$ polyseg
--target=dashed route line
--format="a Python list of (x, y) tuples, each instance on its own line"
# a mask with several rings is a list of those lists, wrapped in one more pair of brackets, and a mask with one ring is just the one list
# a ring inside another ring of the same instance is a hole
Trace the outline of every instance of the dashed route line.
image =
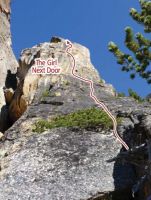
[(105, 104), (98, 100), (96, 96), (95, 97), (94, 92), (93, 81), (82, 77), (74, 73), (75, 72), (76, 62), (74, 56), (68, 51), (73, 48), (71, 47), (73, 46), (71, 42), (68, 40), (66, 40), (66, 46), (67, 44), (66, 53), (73, 59), (73, 63), (72, 70), (71, 72), (74, 77), (84, 82), (89, 84), (90, 88), (90, 96), (95, 102), (98, 106), (99, 108), (101, 107), (108, 115), (111, 119), (113, 123), (113, 133), (114, 135), (118, 140), (125, 148), (127, 150), (129, 150), (129, 147), (128, 146), (122, 139), (119, 135), (117, 131), (117, 123), (116, 119), (113, 115), (109, 110)]

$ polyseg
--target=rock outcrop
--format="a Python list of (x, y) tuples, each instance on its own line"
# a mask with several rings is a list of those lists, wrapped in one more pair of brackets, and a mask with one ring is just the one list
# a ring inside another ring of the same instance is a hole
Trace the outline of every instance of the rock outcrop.
[[(41, 44), (29, 49), (25, 49), (22, 53), (19, 63), (20, 63), (17, 74), (19, 82), (14, 94), (12, 90), (8, 90), (5, 95), (9, 105), (9, 116), (15, 124), (5, 133), (4, 141), (1, 144), (1, 161), (0, 184), (0, 199), (39, 199), (86, 200), (90, 199), (94, 200), (98, 199), (113, 200), (128, 200), (132, 199), (132, 188), (141, 178), (144, 174), (147, 161), (144, 154), (143, 160), (139, 162), (141, 169), (137, 168), (134, 163), (138, 162), (137, 157), (133, 152), (126, 153), (122, 148), (119, 142), (115, 140), (111, 129), (106, 130), (100, 127), (95, 127), (88, 129), (77, 127), (63, 127), (47, 130), (40, 134), (33, 131), (36, 121), (42, 119), (49, 120), (55, 116), (66, 115), (84, 109), (97, 107), (95, 103), (89, 96), (89, 88), (87, 84), (74, 78), (71, 74), (71, 63), (69, 58), (65, 53), (65, 40), (58, 38), (57, 43), (54, 39), (50, 42)], [(115, 116), (120, 117), (121, 122), (117, 129), (119, 133), (131, 148), (142, 145), (150, 135), (149, 128), (150, 127), (149, 118), (151, 114), (151, 105), (147, 102), (140, 104), (136, 103), (132, 98), (125, 97), (121, 98), (117, 97), (114, 89), (109, 85), (101, 81), (97, 72), (91, 63), (88, 50), (80, 45), (73, 43), (73, 54), (78, 62), (77, 69), (80, 75), (92, 79), (94, 82), (95, 95), (108, 106)], [(44, 59), (51, 58), (52, 55), (59, 59), (59, 63), (63, 70), (60, 75), (32, 75), (30, 70), (34, 62), (34, 58), (41, 57)], [(140, 197), (135, 199), (144, 199), (151, 194), (148, 181), (142, 190), (135, 191)], [(81, 70), (85, 65), (84, 72)], [(130, 158), (136, 156), (135, 160)], [(147, 150), (144, 150), (145, 155)], [(110, 160), (114, 162), (107, 162)]]
[[(45, 85), (51, 81), (54, 82), (61, 78), (57, 75), (33, 75), (31, 72), (31, 68), (34, 64), (34, 60), (37, 58), (40, 58), (44, 60), (53, 58), (57, 58), (59, 64), (61, 68), (61, 75), (71, 76), (71, 61), (69, 57), (66, 53), (66, 43), (64, 39), (59, 38), (53, 37), (51, 42), (47, 42), (35, 46), (30, 49), (26, 49), (22, 52), (21, 57), (19, 61), (20, 65), (18, 69), (17, 76), (19, 83), (14, 95), (13, 99), (9, 107), (9, 117), (11, 122), (15, 122), (23, 113), (26, 109), (28, 105), (30, 105), (34, 97), (34, 95), (40, 84), (45, 84)], [(98, 83), (100, 82), (100, 78), (98, 73), (94, 67), (91, 63), (90, 58), (90, 54), (88, 49), (78, 44), (74, 43), (73, 46), (72, 53), (77, 61), (77, 68), (78, 74), (86, 78), (91, 79)], [(115, 96), (115, 90), (111, 85), (102, 83), (105, 90)]]
[[(151, 104), (147, 102), (137, 103), (134, 99), (127, 97), (118, 97), (113, 87), (101, 80), (99, 74), (90, 61), (90, 55), (88, 49), (78, 44), (73, 43), (72, 53), (76, 60), (76, 72), (81, 76), (93, 80), (95, 93), (98, 99), (103, 102), (118, 119), (118, 133), (132, 150), (126, 152), (115, 138), (111, 127), (106, 128), (100, 124), (86, 127), (80, 126), (65, 126), (62, 122), (61, 126), (45, 127), (40, 133), (35, 127), (38, 120), (44, 127), (47, 122), (51, 123), (54, 118), (60, 116), (67, 116), (72, 113), (76, 113), (80, 110), (91, 109), (91, 108), (100, 109), (90, 97), (90, 93), (88, 84), (74, 78), (71, 73), (71, 68), (72, 62), (69, 56), (65, 52), (66, 47), (64, 38), (53, 37), (50, 42), (43, 43), (22, 51), (18, 66), (11, 49), (9, 17), (10, 13), (9, 1), (2, 0), (0, 3), (0, 23), (3, 23), (4, 30), (0, 29), (0, 42), (2, 46), (0, 50), (1, 59), (0, 64), (3, 72), (0, 78), (1, 120), (1, 124), (6, 124), (6, 127), (0, 126), (3, 132), (11, 125), (12, 125), (4, 134), (0, 133), (0, 200), (7, 200), (11, 199), (16, 200), (20, 199), (24, 200), (28, 199), (37, 200), (102, 200), (149, 200), (151, 197), (151, 184), (150, 163), (151, 159), (150, 140), (151, 135), (150, 131), (151, 125)], [(31, 68), (34, 64), (36, 58), (48, 59), (49, 58), (57, 58), (62, 71), (60, 75), (35, 75), (31, 74)]]
[(5, 99), (4, 94), (3, 88), (6, 87), (8, 88), (13, 87), (13, 83), (11, 86), (11, 81), (13, 76), (17, 71), (18, 64), (13, 53), (11, 46), (11, 42), (10, 23), (10, 0), (0, 0), (0, 44), (0, 67), (1, 71), (0, 76), (0, 131), (2, 131), (6, 128), (4, 124), (6, 124), (8, 119), (7, 114), (7, 108)]

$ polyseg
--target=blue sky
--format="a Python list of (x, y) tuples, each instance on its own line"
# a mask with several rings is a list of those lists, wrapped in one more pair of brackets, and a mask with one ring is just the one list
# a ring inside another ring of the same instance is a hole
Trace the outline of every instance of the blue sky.
[(129, 87), (136, 91), (139, 95), (146, 96), (150, 92), (151, 85), (148, 85), (145, 81), (140, 78), (136, 78), (135, 80), (130, 80), (128, 74), (120, 71), (120, 67), (116, 62), (112, 54), (108, 52), (107, 45), (109, 41), (114, 41), (122, 48), (120, 49), (127, 51), (123, 42), (125, 37), (124, 28), (127, 26), (132, 26), (135, 32), (143, 31), (143, 27), (134, 22), (129, 15), (129, 9), (133, 7), (140, 10), (138, 0), (87, 0), (47, 0), (43, 1), (39, 0), (12, 0), (12, 10), (11, 23), (13, 47), (16, 57), (19, 57), (21, 50), (32, 46), (39, 43), (49, 41), (52, 36), (59, 36), (81, 44), (89, 48), (91, 53), (91, 59), (93, 64), (99, 72), (102, 78), (106, 80), (106, 82), (113, 84), (117, 91), (127, 93)]

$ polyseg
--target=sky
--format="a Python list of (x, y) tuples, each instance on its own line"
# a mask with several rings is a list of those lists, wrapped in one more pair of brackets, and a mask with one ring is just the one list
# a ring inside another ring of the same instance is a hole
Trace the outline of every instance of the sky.
[(108, 83), (112, 84), (118, 92), (123, 92), (128, 94), (128, 88), (131, 88), (141, 96), (145, 96), (151, 92), (151, 85), (149, 85), (142, 79), (138, 77), (130, 81), (129, 74), (120, 70), (120, 65), (117, 64), (113, 55), (109, 52), (107, 47), (109, 41), (113, 41), (125, 52), (129, 53), (124, 44), (125, 35), (124, 28), (131, 25), (136, 33), (140, 31), (143, 32), (143, 26), (138, 25), (129, 15), (129, 9), (133, 7), (140, 10), (138, 0), (72, 0), (47, 0), (43, 1), (39, 0), (12, 0), (12, 9), (11, 22), (13, 49), (16, 56), (18, 59), (22, 50), (43, 42), (49, 42), (52, 36), (59, 36), (63, 38), (71, 40), (73, 42), (79, 43), (89, 48), (91, 55), (91, 60), (93, 64), (99, 72), (100, 76)]

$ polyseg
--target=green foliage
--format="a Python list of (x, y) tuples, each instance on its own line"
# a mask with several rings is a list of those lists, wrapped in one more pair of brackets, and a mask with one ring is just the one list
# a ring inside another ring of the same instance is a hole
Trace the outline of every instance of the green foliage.
[(130, 10), (130, 14), (135, 21), (136, 19), (136, 21), (144, 26), (144, 31), (147, 32), (151, 32), (151, 1), (141, 0), (140, 0), (141, 12), (142, 13), (137, 12), (137, 10), (133, 8)]
[(68, 80), (64, 80), (63, 84), (66, 86), (70, 85), (70, 82)]
[(118, 92), (118, 97), (125, 97), (126, 96), (125, 93), (121, 92), (119, 94)]
[(133, 98), (138, 102), (140, 102), (140, 103), (144, 101), (144, 99), (140, 97), (137, 93), (130, 88), (129, 87), (128, 93), (129, 91), (129, 96)]
[(43, 90), (42, 97), (48, 97), (50, 95), (49, 92), (50, 94), (49, 90), (45, 90), (44, 92)]
[(102, 79), (100, 79), (99, 82), (100, 85), (104, 84), (104, 80)]
[(40, 120), (35, 123), (34, 127), (33, 132), (36, 132), (41, 133), (48, 129), (50, 129), (58, 127), (75, 127), (77, 126), (81, 128), (94, 128), (98, 126), (103, 128), (106, 129), (112, 128), (112, 121), (107, 114), (103, 111), (99, 109), (94, 108), (90, 108), (90, 109), (79, 110), (79, 111), (69, 114), (56, 117), (50, 120)]
[[(122, 52), (119, 48), (114, 42), (110, 42), (108, 46), (109, 50), (113, 53), (117, 60), (117, 63), (121, 65), (121, 70), (126, 72), (130, 72), (130, 78), (133, 79), (136, 77), (136, 74), (143, 78), (150, 84), (151, 84), (151, 71), (149, 67), (151, 63), (151, 49), (150, 51), (151, 45), (151, 40), (150, 40), (146, 38), (140, 33), (138, 33), (134, 35), (134, 33), (131, 27), (126, 27), (125, 30), (126, 34), (125, 39), (125, 44), (128, 49), (132, 52), (132, 55)], [(144, 31), (150, 34), (151, 30), (151, 1), (141, 0), (140, 0), (141, 12), (142, 13), (138, 13), (133, 7), (130, 11), (130, 14), (135, 21), (136, 21), (144, 26)]]
[[(147, 99), (145, 99), (141, 97), (134, 91), (130, 88), (128, 90), (129, 96), (136, 100), (136, 101), (140, 103), (145, 101)], [(125, 93), (121, 92), (122, 93), (118, 93), (118, 97), (125, 97), (126, 96)]]

